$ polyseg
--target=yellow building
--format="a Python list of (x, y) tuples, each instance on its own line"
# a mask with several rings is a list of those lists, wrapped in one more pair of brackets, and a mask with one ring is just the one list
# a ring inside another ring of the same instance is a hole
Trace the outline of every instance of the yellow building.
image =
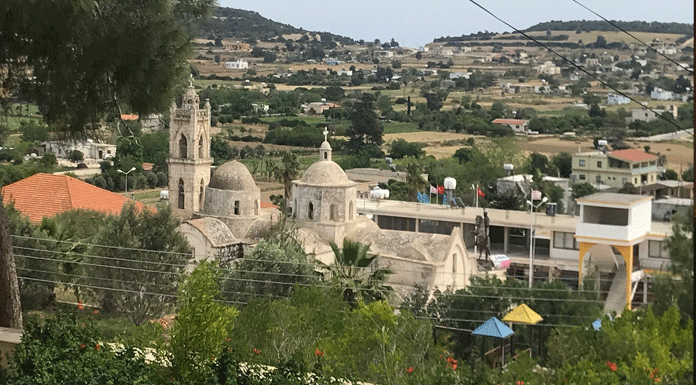
[(572, 158), (572, 174), (577, 182), (588, 182), (594, 184), (600, 183), (617, 188), (623, 187), (627, 182), (637, 186), (655, 183), (658, 179), (660, 168), (657, 163), (658, 157), (637, 149), (628, 149), (604, 153), (600, 151), (588, 152), (575, 154)]

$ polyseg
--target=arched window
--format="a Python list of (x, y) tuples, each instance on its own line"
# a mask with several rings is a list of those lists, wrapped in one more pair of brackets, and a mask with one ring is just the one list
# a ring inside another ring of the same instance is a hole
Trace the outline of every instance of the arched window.
[(185, 208), (184, 199), (185, 201), (184, 183), (183, 179), (180, 179), (178, 185), (178, 207), (179, 209), (183, 209)]
[(331, 204), (333, 205), (330, 205), (330, 218), (328, 218), (332, 221), (336, 221), (335, 205)]
[(354, 216), (353, 212), (354, 212), (353, 206), (353, 202), (351, 201), (349, 204), (349, 220), (353, 220), (353, 216)]
[(204, 193), (205, 183), (203, 179), (202, 179), (200, 184), (199, 199), (199, 211), (202, 211), (204, 203)]
[(180, 141), (179, 139), (179, 144), (180, 158), (187, 158), (187, 141), (185, 136), (183, 135), (185, 134), (181, 134)]
[(295, 198), (294, 203), (292, 209), (293, 214), (293, 218), (297, 218), (298, 217), (298, 213), (297, 215), (299, 209), (298, 204), (296, 199)]
[(234, 215), (240, 215), (240, 201), (238, 200), (234, 202)]
[(308, 206), (308, 210), (307, 217), (309, 220), (313, 220), (313, 211), (314, 209), (313, 204), (311, 201)]
[(259, 215), (259, 211), (260, 205), (258, 200), (257, 199), (254, 203), (254, 211), (255, 215)]
[(328, 153), (326, 152), (324, 152), (324, 160), (327, 160), (328, 158)]
[(203, 140), (203, 135), (201, 135), (199, 139), (198, 148), (198, 154), (199, 158), (203, 158), (204, 157)]
[[(456, 254), (452, 256), (452, 271), (453, 275), (457, 273), (457, 261)], [(457, 278), (453, 276), (453, 280), (455, 278)]]

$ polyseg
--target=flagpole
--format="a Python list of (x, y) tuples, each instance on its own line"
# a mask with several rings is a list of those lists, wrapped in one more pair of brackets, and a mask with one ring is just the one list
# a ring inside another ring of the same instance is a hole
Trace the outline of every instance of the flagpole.
[(479, 194), (478, 195), (479, 187), (479, 186), (480, 185), (476, 184), (476, 189), (475, 193), (476, 197), (475, 202), (476, 200), (476, 208), (478, 208)]

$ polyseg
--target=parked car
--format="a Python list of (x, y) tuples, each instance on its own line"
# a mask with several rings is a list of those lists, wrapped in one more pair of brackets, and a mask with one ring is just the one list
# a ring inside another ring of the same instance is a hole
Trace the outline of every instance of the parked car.
[(494, 269), (500, 269), (498, 270), (506, 269), (510, 266), (511, 262), (511, 260), (506, 255), (500, 254), (498, 255), (491, 255), (490, 258), (493, 263), (494, 267)]

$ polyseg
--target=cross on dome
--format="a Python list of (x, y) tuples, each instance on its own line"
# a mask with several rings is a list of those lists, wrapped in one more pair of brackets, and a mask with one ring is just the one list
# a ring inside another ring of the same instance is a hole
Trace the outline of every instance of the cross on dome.
[(189, 85), (189, 87), (193, 87), (192, 82), (193, 84), (193, 76), (194, 75), (190, 74)]
[(325, 127), (323, 133), (325, 140), (326, 141), (327, 141), (327, 137), (329, 132), (328, 131), (327, 127)]

